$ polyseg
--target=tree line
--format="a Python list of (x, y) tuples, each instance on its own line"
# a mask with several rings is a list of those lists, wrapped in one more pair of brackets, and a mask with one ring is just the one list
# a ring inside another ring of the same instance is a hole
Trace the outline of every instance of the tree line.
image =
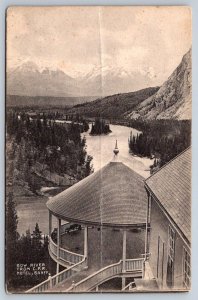
[(191, 142), (191, 121), (187, 120), (155, 120), (149, 121), (131, 120), (129, 126), (135, 128), (140, 131), (136, 136), (131, 132), (128, 143), (129, 143), (129, 149), (131, 153), (145, 157), (155, 158), (153, 166), (151, 166), (151, 173), (157, 168), (162, 167), (166, 163), (172, 159), (184, 150), (190, 146)]

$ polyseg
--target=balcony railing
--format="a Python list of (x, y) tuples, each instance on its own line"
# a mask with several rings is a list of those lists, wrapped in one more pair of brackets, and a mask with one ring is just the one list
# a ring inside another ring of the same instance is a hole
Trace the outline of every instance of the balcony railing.
[(136, 259), (127, 259), (126, 262), (126, 272), (141, 271), (143, 272), (144, 266), (144, 258), (140, 258)]
[(80, 254), (75, 253), (67, 250), (63, 248), (59, 248), (59, 254), (57, 257), (58, 252), (57, 248), (58, 248), (56, 243), (53, 241), (51, 237), (50, 236), (49, 243), (49, 250), (58, 261), (59, 259), (61, 264), (62, 262), (62, 261), (68, 264), (76, 264), (80, 262), (84, 259), (84, 256)]
[[(113, 264), (101, 269), (82, 280), (73, 285), (68, 289), (63, 292), (80, 292), (89, 291), (93, 289), (93, 288), (109, 279), (113, 278), (117, 275), (121, 275), (123, 272), (123, 262), (122, 260), (117, 263)], [(65, 270), (64, 270), (34, 287), (28, 290), (26, 293), (40, 293), (49, 291), (51, 289), (53, 293), (53, 288), (57, 286), (58, 284), (63, 282), (69, 278), (85, 268), (87, 263), (85, 257), (81, 261)], [(144, 259), (140, 258), (141, 259), (130, 259), (126, 260), (126, 272), (142, 272), (144, 264)]]
[(83, 260), (76, 264), (68, 268), (49, 278), (43, 282), (25, 292), (28, 293), (41, 293), (49, 291), (51, 288), (53, 292), (53, 287), (57, 286), (60, 282), (61, 283), (77, 273), (86, 267), (86, 258), (83, 258)]
[[(94, 273), (77, 283), (72, 285), (70, 288), (65, 291), (66, 292), (83, 292), (92, 290), (93, 288), (109, 279), (114, 277), (117, 275), (121, 275), (123, 272), (123, 262), (122, 260), (117, 263), (108, 266)], [(132, 272), (130, 273), (136, 272), (140, 272), (142, 275), (144, 263), (144, 258), (139, 258), (141, 259), (132, 259), (126, 260), (126, 272)]]
[(105, 280), (114, 276), (121, 273), (122, 269), (122, 261), (121, 261), (117, 263), (106, 267), (91, 275), (87, 277), (81, 281), (77, 283), (72, 285), (66, 292), (80, 292), (89, 291), (100, 283), (101, 283)]

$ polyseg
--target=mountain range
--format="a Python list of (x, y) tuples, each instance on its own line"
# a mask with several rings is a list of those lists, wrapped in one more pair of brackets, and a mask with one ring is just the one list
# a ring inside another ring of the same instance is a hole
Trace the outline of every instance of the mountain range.
[[(191, 82), (192, 78), (191, 49), (184, 55), (179, 65), (161, 87), (151, 87), (152, 77), (145, 72), (133, 73), (129, 72), (122, 68), (109, 67), (107, 66), (103, 68), (96, 66), (89, 72), (85, 74), (79, 74), (74, 78), (59, 70), (51, 70), (46, 68), (41, 71), (37, 65), (31, 62), (27, 62), (16, 68), (7, 71), (7, 105), (19, 104), (24, 105), (30, 104), (44, 105), (48, 104), (58, 106), (58, 105), (73, 106), (68, 113), (77, 113), (91, 117), (100, 116), (108, 118), (143, 119), (166, 119), (170, 118), (177, 119), (191, 119), (191, 105), (192, 91)], [(142, 89), (142, 83), (144, 80), (147, 87)], [(111, 95), (103, 97), (101, 95)]]
[(60, 70), (51, 70), (47, 68), (40, 70), (36, 64), (32, 62), (27, 62), (14, 69), (8, 69), (7, 74), (7, 82), (6, 80), (7, 88), (7, 95), (30, 96), (43, 96), (64, 97), (68, 97), (73, 96), (72, 92), (75, 88), (75, 83), (74, 79), (66, 74)]
[(192, 90), (191, 83), (192, 77), (191, 54), (191, 48), (184, 56), (180, 64), (179, 65), (161, 87), (148, 88), (135, 92), (118, 94), (110, 96), (77, 106), (70, 109), (71, 114), (77, 112), (89, 116), (100, 116), (108, 118), (143, 119), (191, 119), (191, 106)]
[(73, 77), (68, 75), (60, 69), (53, 70), (48, 68), (40, 69), (35, 63), (28, 61), (17, 67), (7, 70), (7, 95), (29, 96), (33, 97), (37, 96), (68, 97), (92, 97), (97, 98), (113, 94), (129, 92), (152, 86), (153, 76), (148, 72), (138, 71), (130, 72), (121, 67), (105, 66), (104, 67), (98, 66), (94, 66), (92, 70), (87, 73), (80, 73)]

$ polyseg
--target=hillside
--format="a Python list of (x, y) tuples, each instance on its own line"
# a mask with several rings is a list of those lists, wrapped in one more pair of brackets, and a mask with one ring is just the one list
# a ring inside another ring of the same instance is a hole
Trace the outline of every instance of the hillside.
[(152, 87), (129, 93), (118, 94), (110, 96), (87, 103), (79, 105), (77, 105), (71, 109), (70, 108), (69, 113), (78, 113), (85, 116), (94, 117), (100, 116), (104, 118), (120, 118), (122, 114), (133, 109), (139, 104), (146, 99), (154, 94), (158, 91), (159, 87)]
[(191, 48), (184, 56), (181, 62), (165, 83), (161, 86), (157, 93), (153, 95), (144, 101), (139, 104), (136, 109), (125, 115), (127, 117), (125, 118), (136, 119), (140, 118), (145, 119), (180, 119), (178, 120), (187, 119), (191, 119), (191, 104), (192, 92), (191, 83), (192, 77), (191, 54)]

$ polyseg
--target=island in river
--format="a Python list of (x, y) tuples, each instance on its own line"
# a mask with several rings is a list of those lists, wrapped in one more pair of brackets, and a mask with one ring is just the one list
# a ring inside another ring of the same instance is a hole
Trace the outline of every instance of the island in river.
[(90, 135), (94, 135), (109, 134), (111, 132), (109, 124), (107, 124), (105, 120), (98, 118), (97, 119), (96, 117), (94, 125), (92, 122), (91, 128)]

